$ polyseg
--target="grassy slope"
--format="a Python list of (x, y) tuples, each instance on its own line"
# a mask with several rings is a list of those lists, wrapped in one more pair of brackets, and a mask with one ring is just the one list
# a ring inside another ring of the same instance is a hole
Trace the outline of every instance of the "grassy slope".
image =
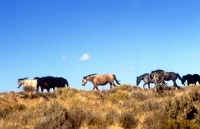
[(166, 90), (162, 93), (158, 93), (153, 90), (143, 90), (137, 87), (124, 84), (110, 90), (105, 90), (101, 91), (102, 99), (97, 91), (91, 91), (80, 90), (73, 88), (68, 88), (58, 89), (54, 92), (50, 93), (37, 93), (32, 95), (28, 92), (23, 92), (17, 93), (13, 92), (5, 93), (1, 93), (0, 98), (0, 128), (13, 129), (31, 129), (57, 128), (61, 129), (68, 128), (79, 129), (77, 128), (86, 129), (97, 129), (101, 128), (116, 129), (130, 128), (143, 129), (175, 128), (182, 127), (199, 128), (200, 120), (200, 86), (187, 86), (179, 90)]

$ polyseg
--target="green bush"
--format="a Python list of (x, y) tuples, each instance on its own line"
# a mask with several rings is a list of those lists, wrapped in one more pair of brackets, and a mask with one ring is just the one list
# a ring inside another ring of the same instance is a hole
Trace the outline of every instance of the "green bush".
[(130, 92), (132, 90), (132, 86), (129, 84), (123, 84), (116, 87), (118, 90), (126, 90)]
[(194, 105), (192, 99), (187, 98), (189, 97), (183, 96), (178, 97), (180, 98), (175, 98), (174, 100), (166, 102), (166, 104), (164, 108), (162, 109), (165, 111), (163, 111), (165, 115), (166, 115), (170, 118), (175, 119), (181, 119), (190, 120), (194, 119), (196, 114), (197, 114), (197, 110)]
[(144, 118), (144, 122), (142, 124), (142, 129), (162, 129), (161, 126), (163, 122), (163, 121), (167, 120), (165, 118), (165, 116), (164, 116), (158, 112), (156, 111), (154, 111), (153, 114)]
[(35, 88), (31, 86), (24, 86), (23, 89), (25, 92), (34, 92), (35, 90)]
[(129, 98), (129, 93), (125, 91), (121, 90), (119, 90), (115, 93), (113, 93), (109, 95), (111, 97), (109, 98), (114, 98), (118, 99), (125, 100)]
[(158, 101), (156, 101), (152, 99), (149, 99), (143, 102), (143, 103), (139, 105), (139, 109), (142, 111), (146, 112), (147, 111), (151, 111), (158, 110), (162, 108), (162, 103)]
[(106, 129), (107, 127), (107, 125), (105, 119), (102, 115), (103, 114), (101, 114), (97, 112), (93, 113), (94, 112), (90, 113), (89, 114), (86, 118), (87, 119), (87, 123), (85, 124), (87, 124), (89, 128), (96, 129)]
[(121, 126), (125, 129), (133, 129), (137, 127), (139, 121), (136, 117), (135, 119), (135, 112), (134, 112), (131, 110), (126, 110), (128, 111), (124, 111), (120, 114), (118, 120), (119, 118), (119, 122)]
[(161, 129), (200, 129), (200, 126), (191, 121), (187, 120), (170, 120), (162, 124)]
[(118, 114), (115, 110), (111, 109), (106, 113), (105, 120), (106, 118), (106, 123), (108, 123), (110, 125), (114, 124), (114, 123), (118, 117)]
[(189, 93), (188, 97), (194, 101), (200, 101), (200, 90), (199, 92), (198, 88), (194, 88), (196, 89), (192, 89)]
[(143, 101), (149, 98), (149, 96), (143, 92), (139, 91), (132, 91), (129, 96), (129, 98), (138, 100), (139, 101)]
[(124, 100), (123, 102), (119, 104), (119, 108), (122, 109), (131, 109), (138, 110), (136, 108), (136, 104), (134, 99), (127, 99), (129, 100)]
[(23, 104), (16, 104), (12, 105), (8, 105), (4, 107), (1, 107), (0, 110), (0, 118), (4, 118), (8, 115), (14, 112), (23, 110), (27, 107)]

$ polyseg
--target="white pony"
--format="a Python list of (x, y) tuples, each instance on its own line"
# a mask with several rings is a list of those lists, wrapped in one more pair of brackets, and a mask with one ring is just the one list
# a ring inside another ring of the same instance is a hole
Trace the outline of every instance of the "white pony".
[(17, 88), (20, 88), (21, 85), (25, 86), (23, 87), (29, 86), (33, 88), (35, 90), (33, 91), (38, 91), (37, 79), (29, 80), (26, 78), (21, 78), (23, 79), (18, 79), (18, 84)]

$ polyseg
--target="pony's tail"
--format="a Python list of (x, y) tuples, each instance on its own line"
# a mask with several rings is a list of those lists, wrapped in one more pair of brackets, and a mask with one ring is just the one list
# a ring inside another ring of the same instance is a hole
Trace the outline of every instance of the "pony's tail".
[(182, 82), (182, 80), (181, 76), (177, 73), (176, 74), (180, 81), (181, 80)]
[(69, 86), (68, 81), (65, 79), (65, 83), (67, 86), (68, 88)]
[(179, 74), (177, 73), (176, 72), (177, 77), (178, 77), (182, 84), (184, 84), (183, 81), (183, 80)]
[(118, 85), (121, 85), (118, 80), (117, 80), (115, 75), (113, 75), (114, 77), (114, 79)]

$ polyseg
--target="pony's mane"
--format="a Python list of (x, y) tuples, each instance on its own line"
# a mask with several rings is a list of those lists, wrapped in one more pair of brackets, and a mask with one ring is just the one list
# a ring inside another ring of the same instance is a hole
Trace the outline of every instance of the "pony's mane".
[(28, 79), (28, 77), (24, 77), (26, 78), (22, 78), (18, 79), (18, 82), (22, 80)]
[(98, 74), (90, 74), (88, 75), (83, 77), (84, 79), (91, 76), (96, 75)]

